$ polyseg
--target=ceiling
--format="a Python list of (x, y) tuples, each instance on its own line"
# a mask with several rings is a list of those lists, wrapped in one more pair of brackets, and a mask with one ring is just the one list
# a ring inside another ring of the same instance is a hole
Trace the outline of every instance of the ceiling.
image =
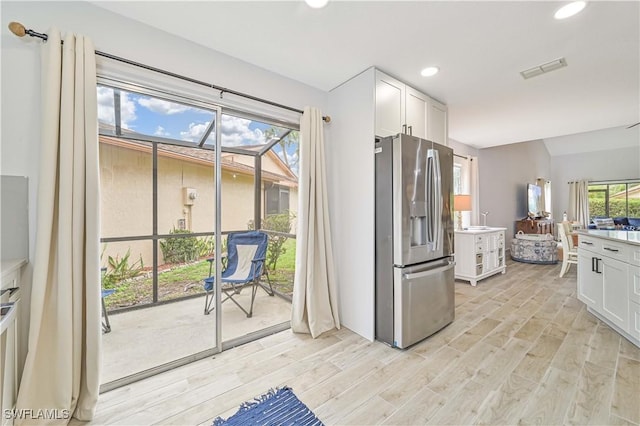
[[(559, 136), (634, 124), (640, 120), (640, 1), (591, 1), (582, 13), (561, 22), (553, 18), (554, 11), (567, 2), (543, 1), (488, 2), (440, 1), (387, 2), (381, 1), (332, 1), (324, 9), (310, 9), (302, 0), (278, 2), (208, 1), (183, 2), (121, 1), (94, 3), (109, 10), (325, 91), (329, 91), (370, 66), (374, 66), (447, 104), (449, 108), (449, 137), (478, 148)], [(561, 57), (566, 58), (567, 67), (526, 80), (518, 72)], [(420, 77), (420, 69), (431, 65), (440, 67), (440, 73), (430, 78)]]

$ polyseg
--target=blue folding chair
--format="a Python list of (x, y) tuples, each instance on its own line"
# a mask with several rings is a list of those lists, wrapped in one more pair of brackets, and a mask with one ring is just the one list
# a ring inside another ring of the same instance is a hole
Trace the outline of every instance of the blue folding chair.
[(103, 316), (104, 318), (102, 322), (102, 329), (104, 333), (109, 333), (111, 330), (111, 328), (108, 316), (108, 312), (107, 312), (104, 299), (109, 296), (113, 294), (116, 290), (112, 289), (108, 289), (106, 290), (102, 290), (101, 292), (102, 306)]
[[(265, 266), (268, 238), (266, 233), (258, 231), (228, 233), (227, 239), (227, 257), (221, 273), (222, 282), (221, 291), (225, 296), (221, 303), (231, 300), (250, 318), (252, 314), (256, 294), (259, 287), (263, 288), (269, 296), (275, 295)], [(209, 275), (204, 281), (204, 288), (206, 292), (204, 314), (208, 314), (214, 309), (213, 304), (215, 297), (215, 277), (213, 273), (214, 258), (208, 259), (210, 264)], [(249, 310), (245, 309), (234, 297), (246, 286), (252, 286), (251, 300)], [(267, 277), (268, 288), (260, 281), (263, 274)]]

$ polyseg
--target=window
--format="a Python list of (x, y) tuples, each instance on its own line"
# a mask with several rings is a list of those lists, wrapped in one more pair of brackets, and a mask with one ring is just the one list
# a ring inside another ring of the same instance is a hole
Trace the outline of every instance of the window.
[[(203, 258), (212, 254), (216, 212), (215, 141), (220, 136), (221, 152), (221, 195), (223, 208), (221, 212), (222, 232), (246, 230), (256, 218), (290, 212), (294, 218), (297, 207), (299, 136), (294, 124), (185, 98), (179, 95), (122, 83), (99, 84), (97, 88), (101, 181), (101, 216), (102, 266), (106, 266), (108, 278), (124, 268), (129, 275), (113, 283), (114, 287), (128, 288), (133, 295), (120, 291), (121, 298), (111, 297), (107, 307), (124, 309), (184, 298), (203, 291), (201, 286), (175, 276), (170, 283), (165, 272), (176, 268), (205, 267), (197, 272), (196, 284), (208, 267)], [(255, 194), (264, 196), (257, 203)]]
[(284, 213), (289, 211), (289, 188), (274, 184), (265, 184), (265, 216)]
[(454, 194), (463, 194), (462, 170), (462, 166), (458, 163), (454, 163), (453, 168), (453, 188)]
[(598, 217), (640, 217), (640, 181), (635, 182), (626, 182), (598, 183), (590, 184), (588, 188), (589, 196), (589, 211), (591, 219)]

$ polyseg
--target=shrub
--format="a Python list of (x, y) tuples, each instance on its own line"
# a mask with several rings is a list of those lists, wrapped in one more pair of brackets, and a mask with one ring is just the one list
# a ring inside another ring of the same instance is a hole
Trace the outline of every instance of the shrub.
[[(283, 213), (269, 215), (262, 220), (262, 230), (274, 231), (282, 233), (291, 233), (292, 220), (296, 217), (294, 213), (287, 211)], [(269, 242), (267, 252), (266, 266), (270, 270), (275, 270), (276, 268), (279, 257), (287, 251), (283, 244), (290, 238), (284, 235), (274, 234), (269, 233)], [(248, 224), (248, 229), (252, 230), (256, 228), (252, 219)]]
[[(116, 257), (108, 256), (107, 263), (108, 263), (108, 267), (102, 279), (102, 283), (103, 287), (108, 289), (116, 287), (121, 281), (138, 276), (144, 267), (143, 261), (140, 254), (139, 260), (129, 265), (130, 253), (130, 249), (128, 249), (125, 255), (121, 259), (118, 254)], [(107, 246), (105, 245), (101, 254), (101, 259)]]
[(640, 199), (629, 198), (628, 202), (628, 213), (627, 210), (627, 202), (623, 199), (609, 199), (609, 212), (607, 215), (605, 199), (589, 198), (589, 213), (592, 218), (597, 216), (602, 217), (640, 217)]
[[(199, 243), (198, 238), (191, 236), (186, 236), (184, 237), (168, 238), (159, 242), (165, 263), (183, 263), (198, 260), (202, 249), (202, 243)], [(192, 232), (188, 230), (182, 230), (173, 228), (170, 232), (170, 234), (191, 234)]]

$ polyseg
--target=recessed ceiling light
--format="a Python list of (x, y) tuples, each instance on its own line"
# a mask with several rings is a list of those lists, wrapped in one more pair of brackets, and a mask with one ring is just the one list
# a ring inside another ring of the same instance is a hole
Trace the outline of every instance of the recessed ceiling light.
[(584, 9), (586, 5), (586, 1), (575, 1), (568, 4), (558, 9), (554, 15), (555, 19), (564, 19), (572, 16), (578, 13)]
[(307, 5), (313, 8), (322, 8), (326, 6), (328, 2), (328, 0), (306, 0), (304, 1), (308, 4)]
[(430, 67), (428, 67), (424, 69), (421, 71), (421, 75), (425, 77), (429, 77), (434, 75), (438, 73), (439, 72), (439, 68), (434, 66)]

